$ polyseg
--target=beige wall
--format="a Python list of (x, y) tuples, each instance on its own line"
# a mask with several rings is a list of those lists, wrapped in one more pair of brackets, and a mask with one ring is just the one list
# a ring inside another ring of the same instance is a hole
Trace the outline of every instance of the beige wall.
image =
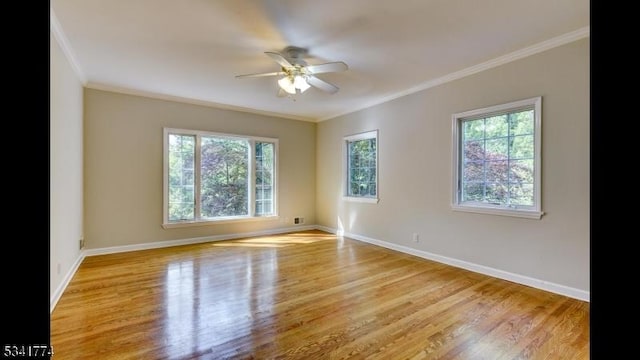
[[(91, 89), (85, 89), (85, 231), (87, 248), (98, 248), (201, 237), (271, 230), (294, 226), (293, 217), (305, 217), (305, 224), (315, 224), (315, 150), (316, 124), (258, 115)], [(168, 229), (162, 229), (163, 191), (163, 127), (180, 128), (279, 138), (279, 164), (279, 220), (235, 223)]]
[(52, 295), (61, 284), (66, 274), (70, 271), (80, 254), (79, 241), (83, 232), (83, 90), (81, 83), (51, 32), (50, 37), (50, 295)]
[[(579, 289), (589, 292), (589, 105), (589, 41), (585, 39), (458, 80), (376, 106), (317, 124), (317, 224), (333, 228), (342, 227), (348, 232)], [(543, 96), (542, 205), (546, 215), (540, 220), (458, 212), (451, 211), (451, 116), (455, 113), (537, 96)], [(341, 200), (342, 140), (343, 136), (379, 128), (379, 186), (380, 202), (376, 204), (350, 203)], [(419, 233), (421, 241), (417, 244), (412, 241), (412, 233)]]

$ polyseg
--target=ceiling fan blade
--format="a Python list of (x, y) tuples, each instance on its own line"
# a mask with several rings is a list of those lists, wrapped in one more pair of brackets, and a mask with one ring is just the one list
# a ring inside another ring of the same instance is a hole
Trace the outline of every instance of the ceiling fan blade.
[(317, 65), (309, 65), (305, 67), (309, 72), (313, 74), (333, 72), (340, 72), (348, 70), (348, 65), (343, 62), (331, 62)]
[(272, 58), (275, 61), (284, 68), (288, 68), (293, 66), (289, 61), (284, 58), (281, 54), (273, 52), (265, 52), (265, 54)]
[(280, 71), (280, 72), (260, 73), (251, 74), (239, 75), (235, 76), (236, 78), (240, 78), (259, 77), (263, 77), (272, 76), (285, 75), (285, 73)]
[(332, 84), (318, 78), (314, 76), (307, 76), (306, 80), (308, 84), (326, 92), (333, 94), (337, 92), (339, 88)]

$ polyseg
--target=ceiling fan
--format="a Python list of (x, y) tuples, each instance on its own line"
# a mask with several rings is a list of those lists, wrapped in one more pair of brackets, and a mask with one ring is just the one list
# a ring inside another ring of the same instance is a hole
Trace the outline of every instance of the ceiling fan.
[(278, 81), (280, 88), (277, 96), (282, 97), (302, 93), (312, 86), (318, 89), (332, 94), (337, 92), (339, 88), (332, 84), (315, 76), (316, 74), (347, 71), (348, 67), (346, 63), (340, 61), (314, 65), (309, 65), (303, 60), (303, 56), (307, 54), (307, 49), (292, 46), (284, 48), (283, 53), (269, 52), (264, 53), (281, 66), (281, 71), (264, 73), (237, 75), (236, 78), (244, 78), (274, 76), (282, 76)]

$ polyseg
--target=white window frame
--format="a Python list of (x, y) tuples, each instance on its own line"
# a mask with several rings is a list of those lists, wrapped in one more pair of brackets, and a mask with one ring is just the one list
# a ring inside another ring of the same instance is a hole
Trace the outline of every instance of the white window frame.
[[(365, 203), (378, 203), (380, 190), (379, 181), (379, 175), (380, 171), (379, 166), (379, 151), (380, 147), (379, 140), (379, 130), (374, 130), (347, 136), (343, 137), (343, 177), (342, 181), (343, 187), (343, 200), (345, 201)], [(376, 155), (375, 159), (376, 167), (376, 193), (375, 197), (371, 196), (351, 196), (348, 194), (349, 188), (349, 155), (348, 146), (349, 142), (361, 140), (372, 139), (372, 138), (376, 139)]]
[[(196, 130), (172, 128), (163, 128), (163, 212), (162, 227), (166, 229), (171, 228), (187, 227), (239, 222), (271, 220), (275, 220), (279, 219), (278, 203), (279, 187), (279, 176), (278, 172), (279, 156), (279, 140), (276, 138), (269, 138), (223, 133)], [(199, 181), (200, 169), (198, 165), (201, 151), (201, 143), (198, 136), (210, 136), (232, 138), (249, 141), (249, 167), (248, 171), (249, 183), (248, 195), (249, 209), (249, 214), (245, 215), (202, 219), (197, 218), (200, 212), (200, 201), (197, 190), (195, 194), (195, 220), (191, 220), (175, 222), (169, 222), (168, 218), (169, 214), (168, 204), (169, 200), (169, 134), (187, 135), (196, 136), (195, 152), (194, 187), (199, 188)], [(274, 144), (274, 161), (273, 184), (272, 188), (273, 196), (273, 214), (263, 216), (259, 215), (255, 216), (255, 174), (256, 170), (255, 151), (255, 142), (265, 142)]]
[[(540, 219), (544, 213), (542, 210), (541, 197), (542, 183), (541, 179), (542, 157), (541, 141), (542, 133), (542, 96), (526, 99), (489, 107), (452, 114), (452, 157), (453, 161), (452, 188), (452, 210), (457, 211), (508, 216), (536, 219)], [(534, 163), (533, 206), (508, 206), (465, 202), (461, 202), (462, 178), (461, 180), (462, 170), (461, 158), (462, 152), (462, 133), (461, 126), (464, 121), (488, 117), (516, 111), (532, 107), (534, 111)]]

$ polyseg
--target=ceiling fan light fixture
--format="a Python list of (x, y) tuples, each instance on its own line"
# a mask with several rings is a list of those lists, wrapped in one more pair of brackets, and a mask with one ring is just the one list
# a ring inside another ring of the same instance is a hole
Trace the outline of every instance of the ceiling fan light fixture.
[(305, 78), (303, 76), (297, 75), (294, 79), (294, 87), (300, 90), (301, 94), (302, 93), (307, 90), (310, 86), (307, 82)]
[(293, 81), (292, 80), (289, 76), (285, 76), (279, 80), (278, 81), (279, 86), (285, 91), (290, 94), (296, 94), (296, 88)]

